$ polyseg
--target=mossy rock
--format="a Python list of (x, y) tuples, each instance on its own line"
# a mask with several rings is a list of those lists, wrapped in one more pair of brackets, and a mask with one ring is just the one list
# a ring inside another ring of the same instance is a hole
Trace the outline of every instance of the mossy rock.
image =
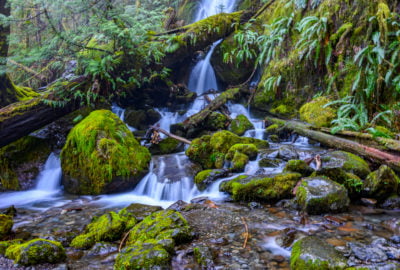
[(181, 142), (173, 138), (169, 137), (164, 139), (159, 143), (157, 144), (152, 144), (149, 149), (151, 153), (151, 154), (158, 155), (162, 155), (175, 153), (182, 152), (184, 149), (184, 144)]
[(362, 187), (364, 183), (362, 179), (356, 175), (349, 173), (347, 173), (347, 178), (343, 184), (346, 189), (347, 189), (350, 199), (355, 199), (360, 197), (362, 189)]
[(350, 202), (346, 188), (339, 184), (333, 181), (326, 177), (309, 177), (303, 179), (300, 185), (297, 190), (296, 195), (296, 200), (300, 207), (305, 211), (310, 214), (319, 214), (332, 212), (335, 213), (342, 212), (347, 210)]
[(287, 161), (292, 160), (296, 160), (299, 158), (299, 154), (295, 147), (292, 145), (283, 145), (279, 147), (277, 157)]
[(174, 240), (176, 244), (183, 243), (192, 239), (193, 235), (191, 229), (186, 221), (180, 213), (172, 210), (167, 210), (163, 211), (156, 212), (148, 216), (135, 226), (130, 233), (127, 241), (127, 245), (131, 245), (138, 241), (142, 241), (143, 242), (149, 239), (163, 240), (164, 239), (170, 239)]
[(226, 160), (231, 161), (232, 165), (232, 171), (239, 172), (243, 171), (249, 160), (254, 159), (257, 157), (258, 150), (256, 146), (253, 144), (234, 144), (229, 150), (225, 157)]
[(399, 188), (400, 183), (400, 179), (392, 169), (385, 165), (382, 165), (379, 169), (369, 174), (365, 180), (362, 187), (362, 193), (368, 196), (378, 199), (379, 201), (383, 201), (392, 195), (397, 193)]
[(12, 245), (6, 249), (6, 256), (10, 259), (14, 260), (15, 263), (26, 266), (34, 265), (44, 263), (59, 263), (65, 261), (66, 257), (65, 251), (63, 247), (59, 242), (42, 239), (34, 239), (30, 241), (22, 244), (18, 244)]
[(61, 160), (63, 171), (63, 183), (66, 191), (73, 194), (89, 194), (94, 195), (106, 193), (120, 192), (131, 188), (138, 183), (147, 172), (151, 156), (147, 148), (143, 147), (139, 144), (123, 122), (114, 114), (110, 111), (106, 110), (98, 110), (94, 111), (71, 130), (68, 136), (67, 141), (61, 153)]
[(122, 250), (118, 255), (113, 269), (167, 269), (171, 268), (170, 263), (175, 244), (180, 244), (190, 240), (194, 237), (187, 222), (180, 213), (172, 210), (165, 210), (156, 212), (146, 217), (132, 229), (127, 240), (127, 247)]
[(88, 224), (85, 230), (85, 233), (78, 236), (73, 239), (70, 245), (71, 247), (83, 249), (87, 249), (93, 246), (96, 242), (103, 241), (114, 241), (120, 239), (126, 227), (126, 222), (131, 222), (136, 223), (136, 219), (134, 217), (126, 215), (127, 216), (121, 216), (114, 212), (110, 212), (94, 219), (90, 224)]
[(328, 107), (324, 108), (325, 105), (331, 101), (325, 97), (318, 97), (310, 102), (303, 105), (300, 109), (300, 119), (317, 127), (330, 127), (331, 123), (336, 117), (336, 111), (332, 107)]
[(232, 160), (231, 161), (231, 170), (234, 172), (242, 172), (244, 171), (246, 166), (249, 161), (249, 157), (246, 155), (240, 152), (235, 152), (235, 153)]
[(274, 168), (279, 167), (279, 166), (282, 161), (283, 160), (277, 159), (266, 157), (259, 160), (259, 166), (261, 167)]
[(220, 190), (230, 193), (235, 201), (244, 201), (249, 202), (253, 201), (268, 202), (275, 202), (279, 200), (292, 197), (292, 190), (296, 185), (297, 182), (301, 179), (301, 175), (297, 173), (282, 173), (271, 177), (250, 177), (242, 176), (226, 182), (220, 186)]
[(204, 123), (204, 128), (205, 130), (214, 131), (222, 130), (226, 129), (227, 125), (228, 123), (229, 125), (229, 121), (228, 117), (223, 114), (216, 112), (212, 112), (206, 119)]
[(314, 171), (305, 161), (301, 160), (289, 160), (285, 166), (283, 171), (286, 172), (295, 172), (299, 173), (304, 177), (310, 176), (313, 172)]
[(281, 117), (290, 118), (295, 117), (297, 113), (297, 110), (292, 106), (285, 104), (279, 104), (270, 110), (271, 113), (275, 115), (277, 115)]
[(229, 174), (228, 170), (220, 169), (212, 169), (210, 170), (204, 170), (196, 174), (194, 181), (198, 189), (201, 191), (205, 190), (208, 186), (220, 178), (225, 177)]
[(142, 221), (145, 218), (155, 212), (157, 212), (163, 209), (162, 207), (158, 206), (154, 206), (136, 203), (132, 203), (134, 204), (131, 204), (127, 207), (120, 210), (118, 214), (124, 219), (127, 217), (133, 216), (138, 222)]
[(348, 173), (345, 172), (342, 168), (338, 167), (323, 167), (318, 170), (312, 173), (314, 174), (310, 175), (314, 177), (317, 176), (325, 176), (329, 178), (329, 179), (338, 183), (341, 184), (345, 183), (345, 182), (348, 178)]
[(242, 115), (238, 115), (231, 123), (229, 127), (229, 130), (235, 134), (240, 136), (244, 135), (247, 130), (255, 129), (253, 125), (246, 116), (241, 114)]
[(228, 131), (220, 131), (215, 133), (211, 136), (209, 135), (205, 135), (199, 138), (193, 140), (189, 147), (186, 151), (186, 155), (193, 161), (201, 165), (205, 169), (222, 168), (224, 164), (225, 160), (225, 156), (228, 152), (231, 147), (236, 144), (253, 144), (259, 149), (264, 148), (268, 148), (269, 144), (265, 141), (252, 138), (241, 137)]
[(9, 234), (10, 234), (14, 223), (12, 217), (8, 215), (0, 214), (0, 240), (7, 236)]
[(161, 116), (158, 112), (153, 109), (147, 110), (148, 111), (143, 110), (139, 110), (127, 109), (125, 112), (124, 119), (126, 123), (130, 126), (140, 130), (146, 130), (150, 127), (149, 126), (154, 124), (160, 120)]
[(324, 155), (321, 157), (322, 163), (322, 167), (333, 168), (337, 167), (342, 169), (346, 172), (354, 174), (362, 178), (363, 179), (368, 176), (371, 171), (367, 162), (362, 158), (351, 153), (343, 151), (335, 151)]
[(13, 239), (15, 240), (4, 241), (0, 241), (0, 255), (5, 255), (6, 251), (8, 248), (9, 247), (13, 245), (20, 244), (21, 244), (22, 240), (23, 239)]
[(324, 241), (317, 237), (313, 236), (309, 236), (299, 240), (293, 245), (290, 260), (290, 266), (292, 270), (305, 270), (303, 269), (312, 270), (338, 270), (347, 268), (347, 259), (332, 246), (331, 246)]
[(139, 269), (171, 269), (170, 262), (172, 257), (170, 253), (166, 250), (164, 245), (160, 244), (158, 240), (152, 239), (148, 240), (143, 242), (139, 242), (132, 245), (128, 246), (121, 250), (117, 257), (115, 262), (114, 269), (116, 270)]
[(31, 136), (26, 136), (4, 147), (0, 148), (0, 191), (19, 190), (22, 188), (31, 188), (28, 186), (24, 186), (25, 182), (36, 178), (40, 172), (40, 168), (45, 162), (51, 152), (51, 149), (47, 140)]

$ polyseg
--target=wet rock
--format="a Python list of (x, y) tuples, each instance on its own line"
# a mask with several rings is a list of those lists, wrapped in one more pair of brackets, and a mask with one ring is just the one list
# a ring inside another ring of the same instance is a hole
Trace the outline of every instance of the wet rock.
[(256, 202), (250, 202), (248, 205), (251, 210), (258, 209), (262, 209), (263, 207), (260, 203)]
[(341, 168), (346, 172), (354, 174), (364, 179), (371, 172), (368, 163), (362, 158), (348, 152), (342, 151), (334, 151), (326, 154), (321, 157), (322, 163), (322, 168)]
[(368, 198), (361, 198), (361, 201), (364, 205), (369, 206), (375, 206), (377, 203), (378, 202), (374, 199)]
[(144, 130), (148, 129), (149, 126), (154, 124), (161, 119), (161, 115), (156, 111), (154, 109), (150, 109), (146, 111), (144, 110), (139, 110), (127, 109), (125, 112), (125, 122), (130, 126), (140, 130)]
[(292, 190), (300, 179), (301, 175), (297, 173), (282, 173), (271, 177), (256, 177), (240, 176), (232, 180), (224, 182), (220, 185), (220, 190), (232, 194), (232, 198), (237, 201), (252, 201), (275, 202), (282, 199), (292, 197)]
[(400, 209), (400, 196), (394, 195), (396, 196), (392, 196), (387, 199), (380, 205), (382, 208), (389, 209)]
[(115, 245), (109, 243), (99, 242), (100, 243), (96, 243), (89, 251), (87, 255), (88, 256), (107, 256), (118, 251), (118, 247)]
[(135, 217), (135, 219), (139, 222), (143, 220), (146, 217), (150, 215), (155, 212), (162, 210), (162, 207), (158, 206), (154, 206), (141, 204), (138, 203), (134, 203), (121, 210), (119, 213), (120, 216), (129, 214)]
[(216, 169), (212, 170), (205, 170), (200, 172), (196, 175), (194, 180), (197, 187), (200, 191), (201, 191), (205, 190), (208, 186), (220, 178), (222, 178), (228, 176), (229, 172), (228, 170), (222, 169)]
[(216, 112), (212, 112), (206, 119), (204, 125), (204, 130), (215, 131), (227, 129), (226, 128), (229, 123), (229, 121), (228, 117), (223, 114)]
[(347, 173), (341, 168), (339, 167), (329, 167), (325, 166), (327, 167), (323, 167), (313, 173), (311, 176), (316, 177), (321, 176), (325, 176), (331, 180), (340, 184), (341, 184), (345, 183), (348, 177)]
[(389, 230), (395, 233), (396, 234), (400, 234), (400, 219), (398, 218), (391, 218), (393, 219), (386, 220), (383, 222), (382, 223), (383, 227), (384, 227)]
[(167, 138), (162, 140), (160, 143), (156, 144), (152, 144), (149, 148), (151, 154), (156, 155), (163, 155), (167, 154), (176, 153), (184, 151), (184, 143), (181, 142), (175, 139), (169, 137)]
[(381, 262), (388, 260), (388, 258), (384, 251), (379, 248), (380, 247), (369, 246), (359, 243), (353, 243), (349, 242), (348, 245), (353, 255), (360, 260), (367, 262), (372, 262), (376, 263)]
[(291, 257), (290, 261), (291, 261), (290, 265), (292, 270), (317, 269), (345, 269), (347, 265), (346, 262), (346, 258), (331, 246), (317, 237), (311, 236), (299, 240), (293, 245)]
[(0, 214), (0, 240), (1, 240), (7, 236), (9, 234), (10, 234), (14, 223), (12, 217), (8, 215)]
[(280, 147), (278, 151), (278, 158), (280, 158), (287, 161), (290, 160), (295, 160), (299, 159), (299, 155), (297, 151), (294, 146), (290, 145), (284, 145)]
[(147, 172), (151, 156), (147, 148), (140, 145), (126, 126), (126, 124), (119, 119), (118, 116), (107, 110), (99, 110), (94, 111), (71, 130), (68, 136), (67, 141), (61, 153), (61, 160), (63, 172), (63, 177), (62, 182), (66, 191), (73, 194), (88, 195), (94, 195), (106, 193), (113, 193), (130, 189), (138, 183)]
[(381, 201), (387, 199), (390, 195), (398, 193), (397, 192), (400, 181), (399, 177), (395, 173), (392, 169), (385, 165), (382, 165), (379, 169), (369, 174), (367, 178), (366, 178), (362, 187), (362, 193), (377, 199)]
[(301, 160), (289, 160), (285, 166), (284, 170), (282, 171), (287, 172), (295, 172), (299, 173), (304, 177), (310, 176), (313, 172), (314, 171), (305, 161)]
[(274, 167), (279, 167), (279, 166), (281, 162), (281, 160), (280, 159), (266, 158), (262, 158), (259, 162), (259, 166), (261, 167), (265, 167), (269, 168), (271, 167), (276, 168)]
[(347, 190), (343, 186), (324, 177), (310, 177), (308, 178), (304, 178), (301, 183), (297, 190), (296, 195), (296, 200), (300, 207), (308, 213), (311, 214), (318, 214), (332, 212), (341, 212), (347, 210), (349, 205), (350, 201), (348, 197)]
[(73, 239), (70, 245), (71, 247), (83, 249), (87, 249), (93, 246), (96, 242), (103, 241), (112, 241), (120, 239), (128, 221), (136, 224), (135, 218), (131, 216), (123, 216), (121, 219), (121, 216), (114, 212), (110, 212), (99, 217), (94, 219), (90, 224), (88, 224), (85, 230), (85, 233), (78, 236)]
[(202, 267), (208, 268), (213, 266), (213, 261), (212, 254), (209, 248), (205, 246), (198, 246), (193, 249), (195, 258), (197, 263)]
[(181, 200), (178, 201), (168, 207), (167, 210), (170, 210), (181, 211), (185, 209), (185, 207), (189, 204)]
[(254, 129), (254, 127), (252, 123), (250, 122), (246, 116), (241, 114), (242, 115), (238, 115), (231, 123), (229, 127), (229, 130), (235, 134), (240, 136), (244, 135), (247, 130)]
[(14, 262), (25, 266), (34, 265), (42, 263), (56, 263), (63, 262), (66, 258), (66, 254), (64, 249), (59, 242), (42, 239), (35, 239), (30, 241), (23, 244), (18, 244), (10, 246), (6, 251), (6, 257), (14, 260)]

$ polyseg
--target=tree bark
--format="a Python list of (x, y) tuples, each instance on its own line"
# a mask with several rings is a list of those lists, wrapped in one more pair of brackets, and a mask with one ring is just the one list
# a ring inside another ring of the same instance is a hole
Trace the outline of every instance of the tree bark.
[[(370, 160), (370, 161), (382, 164), (386, 164), (393, 169), (398, 172), (400, 172), (400, 152), (392, 153), (388, 153), (378, 149), (371, 147), (349, 140), (321, 132), (310, 129), (310, 126), (299, 122), (293, 121), (284, 121), (284, 128), (293, 131), (299, 135), (307, 137), (329, 147), (346, 151), (359, 155)], [(269, 118), (272, 122), (277, 121), (283, 121), (280, 119)]]

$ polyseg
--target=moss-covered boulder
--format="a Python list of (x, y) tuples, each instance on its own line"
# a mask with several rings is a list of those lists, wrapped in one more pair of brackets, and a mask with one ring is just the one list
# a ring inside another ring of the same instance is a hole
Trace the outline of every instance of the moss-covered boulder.
[(240, 172), (244, 170), (249, 160), (255, 159), (257, 156), (258, 151), (257, 147), (253, 144), (234, 144), (229, 150), (225, 157), (226, 160), (231, 162), (231, 166), (232, 170), (236, 172)]
[(212, 136), (208, 135), (203, 136), (194, 140), (186, 151), (186, 155), (193, 161), (201, 165), (205, 169), (222, 168), (224, 164), (225, 160), (225, 156), (228, 152), (230, 148), (236, 144), (254, 144), (258, 149), (265, 148), (269, 146), (268, 142), (252, 138), (241, 137), (228, 131), (221, 131), (213, 134)]
[(324, 241), (317, 237), (313, 236), (309, 236), (299, 240), (293, 245), (290, 260), (290, 266), (292, 270), (302, 270), (306, 269), (311, 270), (318, 270), (322, 269), (331, 270), (336, 270), (345, 269), (347, 266), (346, 262), (347, 262), (346, 258), (340, 253), (332, 246), (328, 244)]
[(298, 173), (283, 173), (268, 177), (256, 177), (240, 176), (232, 180), (221, 183), (220, 190), (230, 193), (235, 201), (250, 201), (273, 202), (283, 199), (290, 198), (292, 195), (292, 190), (296, 185), (297, 182), (301, 179), (301, 175)]
[(18, 244), (12, 245), (6, 249), (6, 257), (13, 259), (15, 263), (26, 266), (39, 264), (44, 263), (59, 263), (65, 261), (66, 257), (65, 251), (63, 247), (59, 242), (42, 239), (35, 239), (28, 242), (22, 244)]
[(379, 169), (369, 174), (365, 180), (362, 186), (362, 193), (366, 195), (377, 199), (381, 201), (385, 200), (390, 196), (397, 193), (400, 183), (400, 179), (392, 169), (385, 165), (382, 165)]
[(331, 101), (325, 97), (318, 97), (310, 102), (303, 105), (300, 109), (300, 119), (317, 127), (330, 127), (331, 123), (336, 117), (336, 111), (331, 107), (323, 107)]
[(173, 253), (175, 244), (183, 243), (192, 239), (193, 237), (192, 231), (187, 222), (180, 213), (172, 210), (166, 210), (153, 213), (145, 218), (132, 229), (127, 240), (127, 247), (122, 250), (117, 257), (114, 267), (116, 269), (137, 269), (170, 268), (171, 254)]
[(313, 172), (314, 171), (305, 161), (301, 160), (289, 160), (285, 166), (283, 171), (286, 172), (295, 172), (299, 173), (304, 177), (310, 176)]
[(158, 206), (154, 206), (137, 203), (133, 203), (119, 211), (118, 213), (121, 218), (125, 220), (133, 216), (134, 217), (136, 221), (140, 222), (141, 221), (148, 216), (155, 212), (157, 212), (163, 209), (162, 207)]
[(336, 182), (340, 184), (343, 184), (348, 178), (348, 173), (345, 171), (340, 167), (323, 167), (318, 170), (314, 172), (313, 173), (311, 176), (324, 176), (328, 177), (331, 180)]
[(235, 134), (240, 136), (244, 135), (247, 130), (254, 129), (254, 127), (253, 125), (246, 116), (241, 114), (242, 115), (238, 115), (231, 123), (229, 127), (229, 130)]
[(321, 157), (322, 163), (322, 168), (342, 168), (345, 172), (354, 174), (362, 178), (362, 179), (368, 176), (371, 171), (367, 162), (362, 158), (351, 153), (343, 151), (334, 151), (326, 154)]
[(151, 156), (148, 150), (140, 145), (126, 126), (117, 116), (110, 111), (106, 110), (93, 111), (93, 112), (72, 129), (68, 136), (67, 141), (61, 153), (61, 159), (63, 171), (63, 183), (66, 191), (73, 194), (92, 194), (90, 195), (123, 191), (137, 184), (147, 172)]
[(157, 144), (152, 144), (149, 149), (151, 153), (151, 154), (158, 155), (162, 155), (181, 152), (184, 150), (184, 144), (181, 142), (173, 138), (169, 137), (164, 139), (159, 143)]
[(126, 223), (129, 221), (135, 224), (136, 220), (134, 217), (126, 215), (121, 217), (121, 216), (114, 212), (110, 212), (94, 219), (90, 224), (88, 224), (85, 230), (85, 233), (78, 236), (73, 239), (70, 245), (71, 247), (83, 249), (87, 249), (93, 246), (96, 242), (103, 241), (112, 241), (120, 239), (126, 227)]
[(226, 129), (229, 124), (229, 120), (228, 117), (221, 113), (216, 112), (212, 112), (205, 120), (203, 128), (206, 130), (211, 131), (215, 131), (222, 130)]
[(310, 214), (317, 214), (333, 212), (335, 213), (340, 212), (347, 210), (350, 202), (346, 188), (339, 184), (331, 180), (326, 177), (310, 177), (308, 178), (304, 178), (301, 183), (297, 190), (296, 195), (296, 200), (300, 207), (305, 211)]
[(13, 245), (20, 244), (21, 244), (22, 240), (23, 239), (13, 239), (15, 240), (4, 241), (0, 241), (0, 255), (5, 255), (6, 251), (8, 248), (9, 247)]
[(26, 136), (4, 147), (0, 148), (0, 191), (21, 190), (32, 188), (34, 184), (33, 180), (38, 176), (41, 167), (45, 162), (51, 152), (51, 149), (47, 140), (31, 136)]
[(9, 234), (10, 234), (14, 223), (12, 217), (8, 215), (0, 214), (0, 240), (2, 239)]
[(211, 169), (209, 170), (204, 170), (198, 173), (195, 177), (194, 181), (198, 189), (201, 191), (205, 190), (208, 186), (220, 178), (225, 177), (227, 176), (229, 172), (228, 170), (220, 169)]

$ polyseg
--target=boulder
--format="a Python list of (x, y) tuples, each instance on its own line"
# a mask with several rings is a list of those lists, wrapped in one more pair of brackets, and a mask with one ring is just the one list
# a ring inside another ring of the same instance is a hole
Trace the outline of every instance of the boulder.
[(317, 127), (330, 127), (331, 123), (336, 117), (336, 111), (331, 107), (323, 107), (331, 101), (325, 97), (318, 97), (310, 102), (305, 104), (301, 107), (299, 112), (301, 120), (309, 123)]
[(228, 131), (220, 131), (215, 133), (211, 136), (209, 135), (205, 135), (199, 138), (193, 140), (189, 147), (186, 151), (186, 155), (193, 161), (201, 165), (204, 169), (223, 168), (225, 161), (225, 157), (228, 152), (233, 145), (238, 144), (251, 144), (255, 145), (258, 149), (263, 148), (268, 148), (269, 145), (267, 141), (260, 140), (252, 138), (241, 137)]
[(61, 160), (63, 171), (63, 183), (66, 191), (73, 194), (88, 195), (94, 195), (106, 193), (113, 193), (123, 191), (130, 189), (138, 183), (147, 172), (151, 156), (148, 150), (140, 145), (126, 126), (117, 116), (110, 111), (106, 110), (98, 110), (94, 111), (71, 130), (68, 136), (67, 141), (61, 152)]
[(310, 214), (318, 214), (332, 212), (341, 212), (347, 210), (350, 202), (346, 188), (339, 184), (333, 181), (326, 177), (309, 177), (303, 179), (300, 185), (297, 190), (296, 195), (296, 200), (300, 207), (305, 211)]
[(310, 176), (313, 172), (314, 171), (305, 161), (301, 160), (289, 160), (285, 166), (283, 171), (286, 172), (295, 172), (299, 173), (304, 177)]
[(346, 172), (354, 174), (362, 178), (363, 179), (368, 176), (371, 171), (367, 162), (363, 159), (351, 153), (343, 151), (335, 151), (326, 154), (321, 157), (322, 165), (323, 168), (340, 168)]
[(242, 115), (238, 115), (231, 123), (229, 127), (229, 130), (235, 134), (240, 136), (244, 135), (247, 130), (254, 129), (254, 127), (253, 125), (246, 116), (241, 114)]
[(335, 270), (344, 269), (347, 267), (346, 258), (342, 254), (335, 250), (335, 248), (319, 238), (314, 236), (309, 236), (299, 240), (293, 245), (290, 260), (290, 266), (292, 270), (302, 270), (307, 269), (314, 270), (320, 269)]
[(59, 242), (42, 239), (35, 239), (28, 242), (22, 244), (18, 244), (12, 245), (6, 249), (6, 257), (13, 259), (15, 263), (26, 266), (34, 265), (44, 263), (59, 263), (65, 261), (66, 257), (65, 251), (63, 247)]
[(0, 240), (7, 236), (9, 233), (10, 235), (13, 225), (13, 220), (11, 216), (5, 215), (4, 214), (0, 214)]
[(194, 181), (198, 189), (201, 191), (205, 190), (208, 186), (220, 178), (228, 176), (229, 172), (228, 170), (220, 169), (213, 169), (209, 170), (205, 170), (198, 173), (195, 177)]
[(226, 129), (227, 125), (229, 125), (229, 120), (227, 116), (218, 112), (212, 112), (206, 119), (203, 127), (205, 130), (214, 131), (222, 130)]
[(231, 170), (235, 172), (240, 172), (244, 171), (245, 167), (249, 161), (249, 160), (254, 159), (257, 157), (258, 150), (256, 146), (253, 144), (234, 144), (229, 150), (224, 159), (231, 162)]
[(287, 161), (290, 160), (295, 160), (299, 159), (299, 155), (297, 151), (294, 146), (290, 145), (284, 145), (278, 148), (278, 155), (277, 157)]
[(130, 126), (140, 130), (147, 130), (149, 126), (154, 124), (159, 121), (161, 117), (160, 113), (159, 113), (153, 109), (150, 109), (146, 111), (144, 110), (138, 110), (128, 109), (125, 111), (125, 115), (124, 119), (126, 123)]
[(362, 187), (362, 191), (363, 195), (366, 195), (378, 199), (380, 202), (386, 199), (390, 196), (397, 193), (399, 187), (400, 179), (392, 169), (385, 165), (382, 165), (379, 169), (369, 174), (365, 180)]
[(220, 185), (220, 190), (226, 192), (230, 193), (235, 201), (243, 201), (250, 202), (254, 201), (267, 202), (275, 202), (282, 199), (290, 198), (292, 195), (292, 191), (296, 184), (301, 178), (300, 173), (282, 173), (272, 176), (264, 176), (252, 177), (243, 175), (231, 180), (224, 182)]
[(174, 153), (178, 153), (184, 151), (184, 143), (181, 142), (173, 138), (168, 137), (168, 138), (163, 139), (160, 143), (156, 144), (152, 144), (149, 148), (150, 152), (154, 155), (162, 155)]

